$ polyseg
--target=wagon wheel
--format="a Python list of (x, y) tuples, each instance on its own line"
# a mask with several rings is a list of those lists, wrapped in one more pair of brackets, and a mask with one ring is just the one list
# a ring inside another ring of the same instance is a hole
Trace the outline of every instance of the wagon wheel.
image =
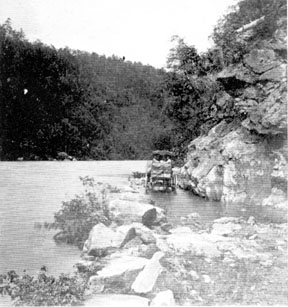
[(176, 180), (175, 175), (172, 175), (171, 180), (171, 188), (173, 192), (176, 192)]
[(148, 194), (149, 188), (149, 183), (148, 178), (146, 175), (145, 182), (145, 193)]

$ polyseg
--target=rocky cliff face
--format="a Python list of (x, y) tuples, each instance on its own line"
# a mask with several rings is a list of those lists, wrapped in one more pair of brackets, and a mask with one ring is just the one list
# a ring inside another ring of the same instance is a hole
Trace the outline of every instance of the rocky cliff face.
[(220, 200), (227, 203), (252, 202), (260, 203), (271, 194), (272, 187), (273, 194), (287, 193), (287, 183), (286, 179), (288, 174), (287, 161), (288, 157), (287, 148), (287, 88), (286, 59), (287, 53), (286, 34), (279, 30), (274, 39), (269, 42), (264, 42), (245, 56), (241, 63), (224, 68), (215, 78), (223, 85), (224, 91), (219, 93), (216, 105), (222, 109), (233, 106), (238, 114), (232, 122), (223, 121), (209, 131), (208, 135), (201, 136), (191, 142), (188, 149), (187, 162), (181, 170), (180, 185), (184, 188), (191, 189), (194, 193), (212, 200)]

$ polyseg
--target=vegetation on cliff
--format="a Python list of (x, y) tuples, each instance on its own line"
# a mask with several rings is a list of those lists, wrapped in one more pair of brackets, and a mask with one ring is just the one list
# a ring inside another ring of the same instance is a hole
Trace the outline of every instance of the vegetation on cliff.
[[(199, 136), (206, 133), (225, 118), (226, 124), (236, 120), (240, 122), (246, 118), (248, 114), (242, 111), (232, 97), (237, 98), (242, 94), (243, 89), (254, 83), (248, 72), (235, 69), (230, 65), (242, 63), (245, 55), (254, 49), (274, 49), (285, 62), (287, 53), (286, 43), (279, 44), (275, 36), (286, 38), (287, 32), (286, 1), (254, 0), (243, 0), (231, 8), (229, 12), (222, 18), (214, 29), (212, 36), (215, 44), (214, 48), (200, 55), (194, 46), (188, 45), (180, 37), (175, 37), (176, 47), (171, 50), (168, 61), (169, 72), (166, 81), (166, 105), (165, 112), (174, 124), (174, 145), (180, 153), (184, 152), (189, 142)], [(250, 56), (252, 63), (259, 56), (258, 55)], [(270, 78), (260, 81), (264, 84)], [(232, 76), (226, 78), (225, 73), (227, 69), (226, 74)], [(264, 62), (271, 60), (262, 58)], [(224, 78), (219, 76), (220, 71)], [(279, 70), (278, 75), (282, 75)]]
[[(243, 59), (243, 55), (247, 53), (265, 40), (271, 39), (274, 35), (276, 30), (279, 29), (279, 20), (287, 15), (287, 1), (283, 0), (242, 0), (230, 8), (230, 12), (225, 15), (219, 21), (213, 32), (212, 37), (217, 47), (221, 48), (225, 65), (238, 62)], [(244, 27), (256, 21), (253, 27), (254, 28)], [(242, 35), (240, 34), (247, 29), (249, 31)]]

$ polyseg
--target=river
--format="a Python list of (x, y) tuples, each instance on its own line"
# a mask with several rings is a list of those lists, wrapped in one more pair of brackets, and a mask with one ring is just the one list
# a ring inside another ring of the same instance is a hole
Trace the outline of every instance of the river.
[[(33, 227), (35, 223), (52, 222), (54, 213), (60, 209), (62, 201), (69, 200), (84, 190), (78, 176), (93, 176), (97, 182), (103, 182), (121, 187), (128, 184), (128, 177), (134, 171), (145, 172), (146, 161), (109, 161), (69, 162), (62, 162), (0, 162), (0, 273), (5, 273), (9, 270), (14, 270), (18, 273), (25, 271), (30, 274), (35, 274), (42, 265), (46, 265), (50, 273), (54, 275), (72, 272), (74, 269), (73, 265), (79, 260), (80, 252), (77, 248), (66, 244), (58, 245), (52, 240), (55, 232)], [(193, 212), (199, 212), (203, 221), (209, 221), (222, 216), (236, 216), (253, 214), (242, 207), (224, 207), (220, 203), (210, 202), (178, 189), (176, 193), (152, 193), (151, 198), (155, 200), (157, 205), (167, 210), (169, 222), (175, 224), (179, 223), (181, 217)]]

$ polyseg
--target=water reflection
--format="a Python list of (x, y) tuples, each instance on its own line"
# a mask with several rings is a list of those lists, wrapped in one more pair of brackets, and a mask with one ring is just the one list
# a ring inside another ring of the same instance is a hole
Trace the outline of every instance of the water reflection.
[(181, 217), (184, 217), (193, 212), (200, 214), (200, 221), (206, 223), (212, 222), (215, 219), (227, 216), (249, 218), (250, 216), (254, 216), (258, 222), (271, 223), (282, 223), (286, 221), (286, 215), (281, 211), (273, 208), (265, 207), (249, 204), (224, 204), (220, 202), (210, 201), (195, 195), (191, 192), (177, 189), (177, 193), (149, 192), (150, 197), (155, 201), (157, 205), (165, 209), (170, 223), (176, 225), (181, 223)]
[(154, 201), (155, 201), (157, 205), (165, 209), (170, 223), (175, 224), (180, 224), (180, 218), (186, 216), (191, 213), (196, 212), (200, 215), (200, 221), (205, 222), (211, 221), (221, 216), (223, 212), (223, 208), (219, 202), (209, 202), (202, 198), (198, 197), (194, 195), (190, 192), (184, 191), (178, 188), (176, 193), (170, 192), (172, 193), (154, 192), (149, 192), (149, 194)]

